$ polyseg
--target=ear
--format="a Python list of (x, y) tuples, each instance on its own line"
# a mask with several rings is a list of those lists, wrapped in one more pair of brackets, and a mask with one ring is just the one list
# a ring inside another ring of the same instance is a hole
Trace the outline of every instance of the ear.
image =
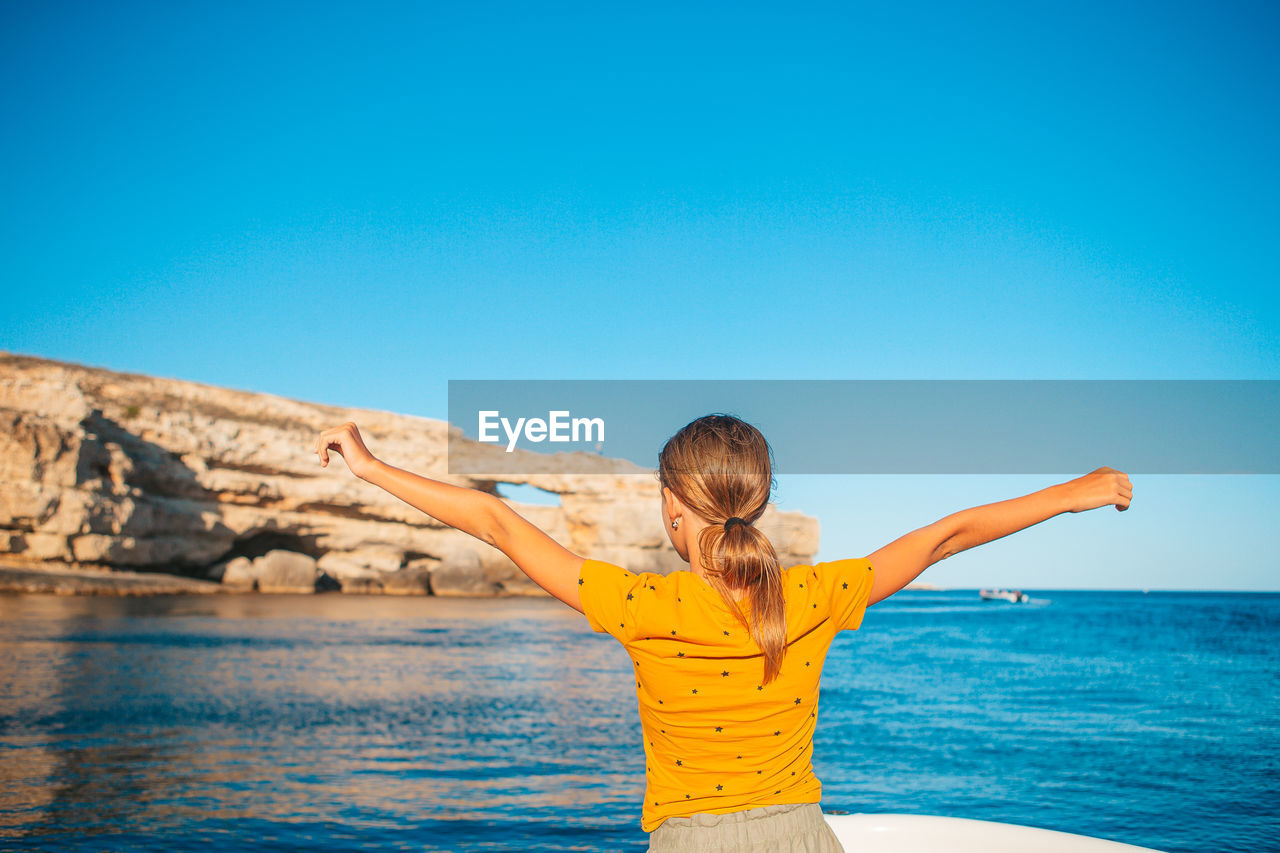
[(665, 507), (668, 517), (673, 519), (680, 515), (683, 509), (682, 504), (669, 487), (663, 487), (662, 494)]

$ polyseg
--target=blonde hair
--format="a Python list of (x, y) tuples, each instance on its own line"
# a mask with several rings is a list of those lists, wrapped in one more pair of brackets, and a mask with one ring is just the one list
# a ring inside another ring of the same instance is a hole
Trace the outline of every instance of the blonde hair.
[[(754, 524), (765, 512), (774, 486), (771, 448), (758, 429), (729, 414), (711, 414), (693, 421), (670, 438), (659, 455), (658, 477), (663, 487), (669, 488), (685, 506), (710, 523), (698, 535), (698, 553), (705, 556), (702, 567), (709, 584), (717, 590), (760, 647), (764, 660), (763, 684), (773, 680), (778, 675), (787, 646), (785, 606), (780, 563), (772, 543)], [(746, 616), (730, 590), (745, 589), (751, 606), (751, 619)], [(725, 527), (725, 521), (736, 517), (746, 522)]]

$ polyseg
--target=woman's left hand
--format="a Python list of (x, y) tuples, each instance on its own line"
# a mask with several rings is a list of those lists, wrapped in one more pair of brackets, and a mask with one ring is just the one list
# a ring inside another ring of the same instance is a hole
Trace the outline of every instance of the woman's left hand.
[(1133, 493), (1131, 479), (1123, 472), (1105, 466), (1075, 479), (1062, 484), (1067, 494), (1067, 510), (1074, 513), (1111, 505), (1119, 511), (1127, 511), (1132, 501)]
[(334, 450), (342, 456), (348, 467), (355, 476), (362, 478), (372, 465), (378, 462), (365, 446), (357, 426), (354, 422), (348, 422), (340, 426), (321, 432), (314, 444), (314, 451), (319, 455), (322, 467), (327, 467), (329, 460), (329, 451)]

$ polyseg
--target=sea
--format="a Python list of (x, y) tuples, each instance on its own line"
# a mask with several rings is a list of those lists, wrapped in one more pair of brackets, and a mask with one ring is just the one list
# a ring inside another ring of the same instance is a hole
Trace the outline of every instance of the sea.
[[(648, 840), (640, 825), (644, 762), (630, 661), (616, 640), (592, 632), (582, 616), (554, 600), (319, 596), (0, 597), (0, 850), (644, 851)], [(983, 601), (976, 590), (904, 591), (870, 608), (860, 629), (839, 634), (824, 665), (814, 760), (827, 812), (941, 815), (1043, 827), (1170, 851), (1277, 851), (1280, 843), (1280, 593), (1032, 591), (1028, 604)]]

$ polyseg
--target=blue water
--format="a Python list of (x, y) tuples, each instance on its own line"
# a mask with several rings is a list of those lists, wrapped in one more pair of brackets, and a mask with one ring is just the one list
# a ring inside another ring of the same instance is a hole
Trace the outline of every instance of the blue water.
[[(0, 596), (0, 849), (270, 849), (642, 851), (647, 840), (639, 825), (644, 766), (629, 659), (612, 638), (591, 633), (582, 616), (551, 600), (408, 599), (325, 595), (122, 598)], [(1280, 759), (1277, 691), (1280, 667), (1280, 594), (1038, 592), (1033, 605), (981, 602), (975, 592), (903, 593), (870, 609), (860, 631), (839, 635), (824, 669), (815, 762), (827, 811), (919, 813), (1004, 821), (1092, 835), (1172, 851), (1280, 850)]]

